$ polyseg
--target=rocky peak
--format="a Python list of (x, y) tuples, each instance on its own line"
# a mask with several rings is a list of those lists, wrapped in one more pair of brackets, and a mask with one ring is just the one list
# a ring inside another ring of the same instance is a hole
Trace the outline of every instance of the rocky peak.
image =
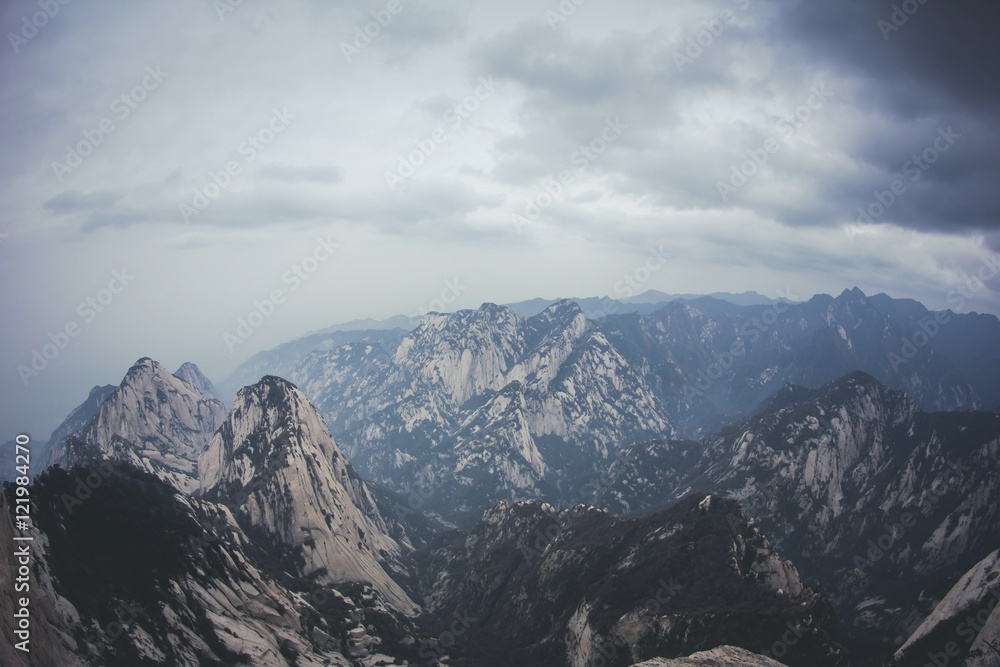
[(159, 363), (147, 357), (138, 360), (127, 372), (122, 382), (102, 404), (98, 413), (77, 434), (79, 439), (96, 449), (102, 457), (127, 462), (156, 475), (182, 491), (191, 492), (198, 488), (197, 460), (199, 456), (225, 415), (225, 407), (217, 399), (205, 397), (201, 391), (171, 374)]
[(322, 419), (303, 394), (289, 382), (271, 375), (237, 393), (231, 412), (200, 458), (201, 490), (207, 499), (224, 503), (234, 510), (241, 524), (251, 532), (262, 535), (290, 569), (319, 583), (369, 581), (394, 608), (406, 614), (414, 614), (418, 608), (388, 573), (403, 574), (402, 559), (404, 548), (388, 535), (388, 529), (367, 486), (354, 473), (330, 435)]
[(191, 362), (184, 362), (173, 375), (186, 382), (200, 391), (207, 398), (219, 398), (212, 383), (201, 371), (198, 366)]
[(803, 586), (793, 565), (780, 557), (734, 501), (700, 492), (686, 498), (669, 510), (639, 519), (620, 519), (585, 504), (561, 511), (543, 502), (502, 503), (488, 510), (464, 539), (454, 535), (429, 555), (424, 576), (429, 588), (430, 611), (447, 619), (459, 614), (476, 620), (465, 643), (508, 664), (555, 665), (625, 664), (658, 655), (683, 655), (728, 644), (759, 652), (769, 649), (792, 626), (804, 637), (789, 653), (788, 666), (846, 665), (845, 655), (834, 640), (835, 623), (829, 601), (822, 592)]
[(724, 646), (705, 651), (696, 653), (684, 658), (669, 659), (663, 658), (657, 658), (634, 665), (633, 667), (783, 667), (782, 664), (762, 655), (754, 654), (740, 648), (729, 646)]

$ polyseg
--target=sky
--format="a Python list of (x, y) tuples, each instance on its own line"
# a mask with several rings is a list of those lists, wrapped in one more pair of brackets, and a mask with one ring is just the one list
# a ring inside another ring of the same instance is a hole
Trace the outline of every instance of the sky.
[[(624, 296), (649, 288), (671, 293), (756, 292), (801, 299), (851, 288), (919, 300), (935, 310), (951, 307), (948, 296), (1000, 250), (1000, 40), (995, 39), (1000, 7), (985, 0), (821, 0), (605, 1), (257, 0), (7, 0), (0, 9), (1, 45), (0, 276), (4, 296), (0, 358), (0, 442), (22, 432), (41, 442), (95, 384), (117, 384), (134, 360), (148, 355), (173, 369), (191, 360), (218, 382), (252, 354), (334, 323), (543, 297)], [(976, 288), (960, 310), (1000, 314), (999, 279)]]

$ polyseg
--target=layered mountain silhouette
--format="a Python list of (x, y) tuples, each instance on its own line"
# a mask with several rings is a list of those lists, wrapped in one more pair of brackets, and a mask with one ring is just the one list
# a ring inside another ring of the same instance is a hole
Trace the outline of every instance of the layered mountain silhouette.
[[(29, 579), (36, 627), (31, 664), (76, 665), (622, 665), (923, 665), (941, 655), (976, 666), (995, 664), (996, 551), (1000, 546), (1000, 413), (987, 410), (1000, 404), (1000, 322), (993, 316), (930, 312), (919, 303), (854, 291), (770, 304), (751, 294), (735, 303), (707, 296), (643, 302), (622, 310), (608, 302), (536, 301), (427, 316), (401, 330), (331, 328), (254, 357), (219, 392), (192, 362), (171, 373), (149, 357), (136, 361), (118, 386), (96, 387), (53, 433), (45, 458), (54, 465), (31, 484), (31, 528), (0, 520), (0, 540), (31, 533)], [(14, 589), (0, 588), (1, 634), (13, 641)], [(0, 558), (0, 582), (19, 577), (17, 559)], [(25, 655), (0, 651), (4, 664), (30, 664)], [(5, 487), (5, 511), (16, 505), (16, 484)]]

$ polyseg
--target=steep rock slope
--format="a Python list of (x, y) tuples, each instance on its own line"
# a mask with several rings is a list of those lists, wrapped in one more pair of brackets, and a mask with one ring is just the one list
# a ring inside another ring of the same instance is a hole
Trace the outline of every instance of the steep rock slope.
[(508, 664), (582, 667), (591, 664), (626, 665), (655, 656), (678, 657), (729, 643), (756, 651), (770, 650), (793, 627), (795, 640), (784, 661), (789, 665), (846, 665), (846, 657), (834, 639), (835, 627), (831, 605), (825, 595), (802, 584), (792, 563), (782, 560), (756, 528), (748, 522), (735, 502), (711, 495), (695, 494), (665, 512), (637, 520), (622, 520), (585, 505), (561, 512), (544, 503), (500, 504), (486, 512), (471, 533), (451, 532), (421, 555), (426, 604), (444, 628), (461, 629), (460, 654), (475, 663), (476, 656), (488, 655)]
[(993, 413), (923, 413), (906, 394), (888, 389), (864, 373), (852, 373), (815, 391), (792, 387), (778, 395), (763, 413), (738, 426), (727, 428), (701, 441), (653, 441), (639, 444), (623, 453), (599, 488), (597, 504), (617, 512), (642, 511), (670, 503), (696, 488), (707, 488), (739, 500), (779, 549), (795, 558), (804, 575), (825, 585), (833, 594), (849, 634), (887, 646), (909, 634), (912, 618), (923, 618), (935, 600), (972, 564), (1000, 545), (1000, 417)]
[(547, 485), (548, 467), (531, 434), (527, 418), (527, 404), (522, 383), (514, 381), (496, 393), (482, 406), (465, 419), (453, 436), (433, 448), (432, 459), (416, 471), (412, 488), (406, 485), (409, 492), (420, 494), (425, 500), (421, 508), (437, 515), (446, 515), (461, 525), (474, 525), (486, 508), (502, 500), (513, 501), (523, 498), (543, 498), (555, 495), (555, 491)]
[(184, 362), (173, 375), (199, 391), (207, 398), (219, 400), (219, 397), (212, 383), (193, 362)]
[(921, 667), (929, 662), (936, 664), (961, 664), (967, 667), (992, 667), (1000, 663), (1000, 568), (1000, 552), (994, 551), (965, 574), (895, 654), (891, 663), (895, 667)]
[(403, 552), (409, 548), (394, 541), (366, 485), (356, 476), (334, 442), (323, 421), (304, 395), (288, 381), (268, 375), (256, 384), (238, 392), (231, 412), (200, 457), (201, 491), (206, 499), (227, 504), (250, 534), (260, 537), (291, 563), (297, 573), (321, 583), (369, 581), (394, 608), (413, 615), (418, 608), (389, 573), (404, 577)]
[(66, 463), (66, 450), (65, 445), (66, 439), (77, 433), (92, 419), (98, 414), (104, 401), (116, 391), (115, 385), (94, 386), (85, 401), (75, 408), (53, 432), (50, 437), (46, 450), (48, 454), (46, 458), (39, 457), (43, 462), (47, 460), (47, 465), (58, 464), (62, 465)]
[(74, 456), (74, 447), (67, 447), (66, 463), (70, 465), (98, 454), (103, 458), (126, 462), (154, 474), (178, 489), (189, 493), (198, 489), (198, 457), (224, 418), (227, 410), (217, 399), (205, 398), (201, 391), (169, 373), (161, 364), (149, 358), (142, 358), (132, 366), (116, 390), (102, 403), (98, 413), (73, 436), (86, 446)]
[[(58, 610), (44, 622), (57, 639), (51, 648), (65, 649), (74, 657), (55, 664), (119, 667), (142, 665), (258, 665), (265, 667), (357, 666), (381, 652), (413, 657), (404, 640), (412, 629), (377, 602), (374, 590), (367, 586), (325, 587), (278, 572), (266, 573), (258, 566), (261, 554), (226, 507), (184, 496), (146, 473), (105, 461), (69, 470), (53, 469), (41, 476), (32, 491), (38, 527), (34, 544), (42, 597), (35, 600)], [(67, 506), (63, 499), (74, 494), (80, 479), (102, 479), (81, 502)]]
[[(321, 410), (352, 460), (368, 476), (399, 489), (418, 480), (455, 478), (455, 464), (483, 455), (483, 440), (469, 439), (466, 424), (486, 419), (497, 434), (479, 433), (488, 441), (509, 442), (511, 433), (526, 431), (517, 447), (501, 447), (488, 455), (495, 461), (491, 473), (501, 489), (520, 489), (513, 499), (536, 498), (540, 483), (551, 485), (597, 468), (626, 444), (644, 437), (673, 433), (670, 423), (650, 387), (575, 304), (563, 300), (531, 318), (522, 318), (507, 308), (491, 304), (450, 315), (429, 314), (399, 344), (391, 358), (370, 344), (355, 343), (307, 357), (291, 376)], [(495, 410), (498, 401), (506, 401), (513, 382), (520, 388), (519, 410)], [(441, 505), (465, 506), (465, 499), (451, 498), (449, 489), (433, 490)], [(526, 483), (523, 452), (530, 451), (531, 482)], [(484, 497), (469, 511), (477, 515), (492, 499)], [(483, 410), (486, 405), (496, 414), (487, 418)]]

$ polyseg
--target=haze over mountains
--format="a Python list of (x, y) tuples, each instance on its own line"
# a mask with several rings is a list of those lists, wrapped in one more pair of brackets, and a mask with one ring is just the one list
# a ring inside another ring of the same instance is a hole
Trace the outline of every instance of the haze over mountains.
[[(964, 613), (1000, 591), (993, 561), (1000, 539), (1000, 324), (994, 316), (930, 312), (918, 303), (853, 290), (800, 302), (686, 298), (593, 317), (571, 300), (423, 315), (414, 327), (315, 333), (249, 360), (233, 377), (255, 376), (230, 399), (189, 362), (172, 374), (152, 358), (139, 359), (116, 387), (96, 387), (35, 455), (57, 464), (31, 486), (35, 526), (33, 589), (52, 634), (50, 661), (83, 665), (186, 664), (320, 665), (447, 664), (620, 665), (693, 656), (685, 664), (880, 665), (891, 657), (904, 666), (948, 643)], [(985, 666), (997, 625), (983, 618), (960, 654)], [(133, 574), (108, 584), (127, 561)], [(17, 531), (0, 521), (0, 535)]]

